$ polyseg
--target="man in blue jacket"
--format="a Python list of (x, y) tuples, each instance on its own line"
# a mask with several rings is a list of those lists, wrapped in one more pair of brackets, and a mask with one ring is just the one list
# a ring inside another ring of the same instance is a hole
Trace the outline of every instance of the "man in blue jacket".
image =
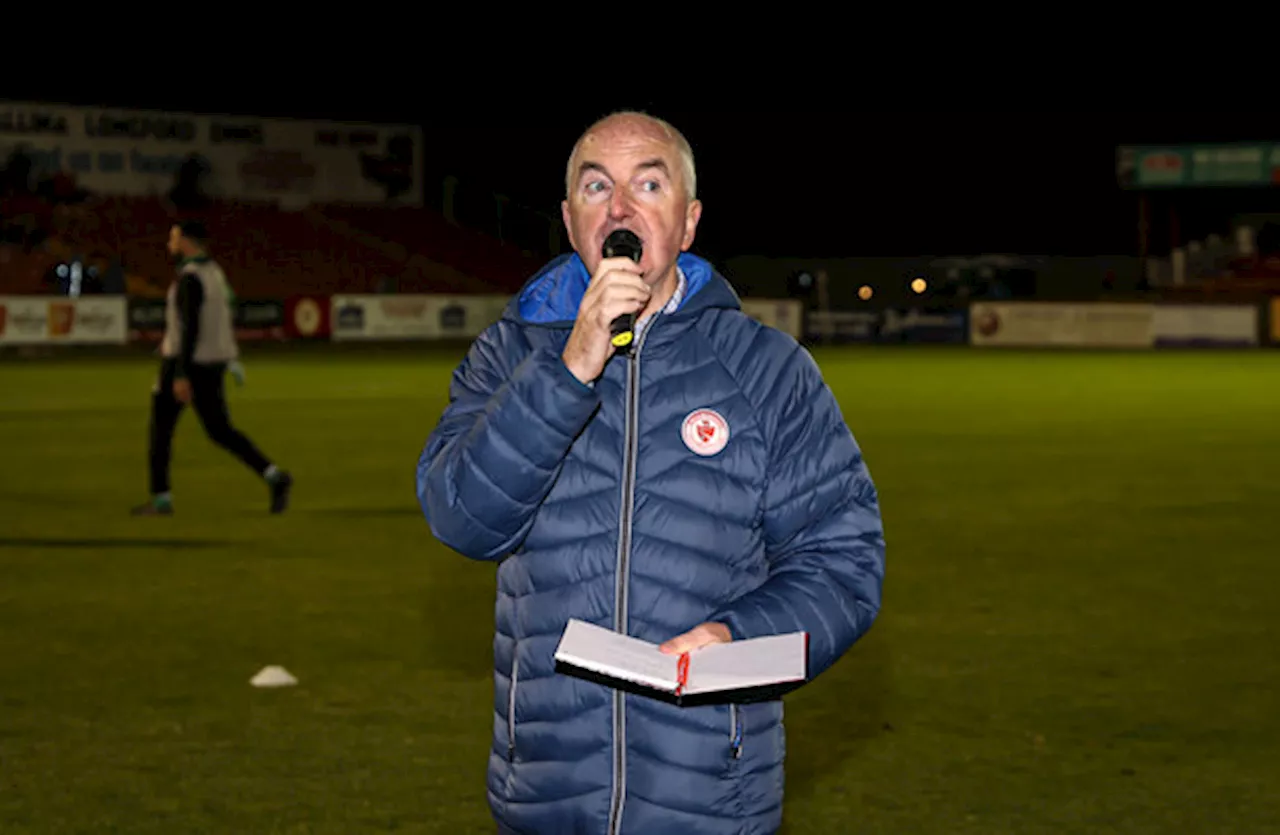
[[(808, 631), (810, 680), (828, 668), (869, 629), (879, 610), (885, 557), (878, 497), (858, 447), (812, 357), (789, 336), (745, 316), (730, 285), (707, 262), (689, 253), (701, 212), (692, 153), (682, 135), (665, 122), (640, 114), (620, 112), (588, 128), (570, 155), (562, 214), (576, 254), (558, 257), (527, 282), (500, 319), (478, 338), (453, 376), (448, 407), (425, 445), (416, 471), (419, 502), (436, 538), (475, 560), (500, 560), (496, 609), (494, 725), (487, 782), (490, 807), (503, 835), (760, 835), (777, 832), (782, 820), (784, 743), (781, 700), (682, 708), (556, 673), (553, 654), (569, 618), (577, 618), (682, 652), (714, 643), (796, 631)], [(633, 231), (644, 244), (639, 262), (601, 255), (605, 238), (617, 228)], [(610, 322), (625, 313), (636, 314), (635, 341), (623, 352), (611, 345)]]

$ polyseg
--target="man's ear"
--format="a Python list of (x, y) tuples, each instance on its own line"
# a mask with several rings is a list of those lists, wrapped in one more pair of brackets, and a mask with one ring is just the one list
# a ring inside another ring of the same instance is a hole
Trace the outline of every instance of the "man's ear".
[(687, 251), (691, 246), (695, 238), (697, 227), (701, 218), (702, 208), (701, 201), (695, 200), (690, 202), (686, 212), (685, 225), (685, 231), (681, 246), (682, 251)]
[(562, 216), (562, 221), (565, 227), (571, 248), (576, 251), (578, 248), (574, 236), (574, 231), (569, 208), (569, 201), (566, 199), (561, 202)]

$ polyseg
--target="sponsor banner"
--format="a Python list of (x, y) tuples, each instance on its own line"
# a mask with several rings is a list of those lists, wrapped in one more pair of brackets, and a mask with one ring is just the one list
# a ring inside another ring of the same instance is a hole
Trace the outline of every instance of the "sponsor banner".
[[(284, 340), (287, 336), (285, 322), (285, 304), (279, 301), (239, 299), (236, 303), (234, 319), (236, 338), (241, 341)], [(162, 339), (165, 328), (166, 300), (162, 298), (130, 298), (128, 305), (128, 337), (130, 341), (157, 342)]]
[(331, 334), (330, 323), (331, 302), (329, 296), (296, 296), (285, 301), (285, 334), (292, 339), (329, 339)]
[(0, 344), (28, 345), (35, 344), (124, 344), (127, 336), (127, 308), (124, 296), (56, 297), (28, 296), (0, 296)]
[(285, 317), (285, 306), (283, 302), (272, 300), (253, 300), (241, 299), (236, 301), (234, 319), (236, 338), (241, 341), (282, 340), (286, 338)]
[(73, 174), (79, 186), (99, 194), (145, 196), (168, 193), (180, 171), (196, 176), (205, 195), (216, 198), (281, 199), (293, 202), (341, 202), (421, 205), (423, 178), (423, 137), (419, 126), (274, 119), (246, 116), (206, 115), (22, 102), (0, 102), (0, 160), (20, 146), (26, 151), (36, 177), (63, 171)]
[(164, 298), (146, 297), (130, 297), (128, 301), (128, 324), (130, 341), (160, 341), (165, 328), (165, 315), (166, 303)]
[(1247, 142), (1212, 145), (1126, 146), (1117, 149), (1117, 174), (1120, 185), (1127, 188), (1273, 187), (1280, 184), (1280, 142)]
[(967, 343), (967, 314), (963, 310), (924, 308), (903, 309), (888, 309), (882, 312), (877, 338), (881, 342), (940, 343)]
[(968, 340), (967, 312), (951, 308), (913, 307), (880, 310), (815, 312), (810, 314), (807, 324), (807, 333), (810, 338), (833, 342), (934, 343), (965, 344)]
[(1155, 307), (1153, 321), (1155, 344), (1159, 347), (1187, 346), (1192, 347), (1239, 347), (1259, 345), (1259, 308), (1251, 306), (1162, 305)]
[(1154, 345), (1154, 307), (1148, 304), (1073, 304), (1022, 302), (1003, 303), (975, 302), (970, 309), (970, 342), (976, 346), (1035, 346), (1149, 348)]
[(511, 297), (502, 295), (445, 296), (441, 295), (387, 295), (334, 296), (331, 300), (330, 326), (333, 340), (434, 340), (474, 338), (500, 317)]
[(741, 299), (741, 305), (743, 312), (762, 324), (784, 332), (798, 340), (802, 339), (803, 319), (803, 305), (801, 301), (793, 299)]
[(808, 337), (825, 343), (866, 342), (874, 341), (879, 329), (881, 315), (878, 311), (866, 310), (864, 311), (813, 311), (808, 315), (806, 324)]

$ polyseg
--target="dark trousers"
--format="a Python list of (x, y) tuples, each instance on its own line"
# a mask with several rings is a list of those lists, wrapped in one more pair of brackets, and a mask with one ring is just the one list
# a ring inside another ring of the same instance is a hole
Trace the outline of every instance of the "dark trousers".
[[(191, 402), (209, 439), (232, 454), (258, 475), (262, 475), (271, 463), (248, 438), (231, 425), (225, 395), (226, 364), (192, 365), (186, 370), (192, 391)], [(153, 392), (150, 425), (150, 488), (153, 495), (170, 491), (170, 467), (173, 436), (185, 405), (173, 397), (174, 362), (165, 359), (161, 366), (157, 390)]]

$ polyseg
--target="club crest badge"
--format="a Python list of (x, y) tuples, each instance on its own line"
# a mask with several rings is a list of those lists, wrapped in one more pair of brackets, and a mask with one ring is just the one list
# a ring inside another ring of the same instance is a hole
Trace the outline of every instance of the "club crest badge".
[(685, 418), (682, 428), (682, 438), (687, 447), (696, 454), (703, 456), (712, 456), (723, 450), (728, 442), (731, 431), (727, 422), (719, 413), (710, 409), (702, 408), (694, 411)]

